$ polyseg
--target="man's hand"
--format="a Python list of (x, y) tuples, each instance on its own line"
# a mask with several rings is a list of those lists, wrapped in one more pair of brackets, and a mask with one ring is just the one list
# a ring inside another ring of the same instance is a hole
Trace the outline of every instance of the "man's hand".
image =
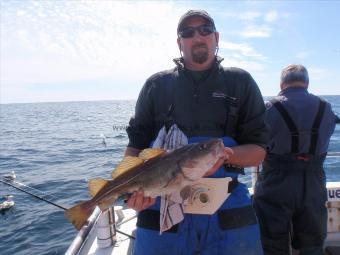
[(148, 197), (144, 197), (144, 193), (142, 189), (138, 190), (140, 191), (135, 191), (128, 200), (127, 203), (128, 207), (129, 207), (139, 212), (140, 211), (148, 208), (154, 204), (156, 200), (155, 198)]
[(224, 150), (224, 157), (219, 159), (212, 168), (207, 171), (204, 176), (208, 176), (214, 174), (223, 164), (227, 163), (227, 162), (230, 157), (234, 153), (232, 149), (228, 147), (225, 147)]

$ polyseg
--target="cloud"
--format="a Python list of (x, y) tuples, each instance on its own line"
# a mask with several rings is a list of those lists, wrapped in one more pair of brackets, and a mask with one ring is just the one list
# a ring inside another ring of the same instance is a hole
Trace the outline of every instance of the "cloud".
[(244, 21), (244, 29), (239, 33), (242, 37), (249, 38), (267, 38), (271, 36), (271, 33), (273, 29), (273, 27), (278, 20), (279, 19), (279, 15), (277, 11), (275, 10), (270, 10), (272, 11), (264, 12), (247, 12), (239, 14), (238, 17), (239, 19)]
[(255, 51), (252, 47), (245, 43), (235, 43), (227, 41), (221, 41), (219, 44), (220, 49), (223, 49), (234, 52), (238, 52), (239, 53), (245, 57), (255, 58), (259, 60), (265, 60), (266, 58), (261, 54)]
[(273, 10), (273, 11), (268, 12), (265, 14), (264, 15), (264, 21), (269, 22), (267, 23), (271, 23), (277, 20), (279, 16), (277, 12), (278, 11)]
[(252, 21), (261, 17), (262, 15), (263, 17), (263, 14), (259, 12), (251, 11), (247, 11), (249, 12), (244, 12), (239, 15), (238, 14), (239, 19), (247, 21)]
[(311, 53), (307, 51), (302, 51), (300, 52), (296, 55), (297, 60), (298, 59), (303, 60), (307, 58), (311, 55)]
[(265, 69), (265, 63), (264, 63), (267, 59), (266, 57), (259, 53), (249, 45), (245, 43), (235, 43), (227, 41), (221, 41), (219, 44), (220, 50), (224, 52), (222, 55), (226, 58), (224, 62), (221, 63), (225, 66), (232, 66), (242, 68), (252, 73), (262, 73)]
[(323, 68), (317, 67), (307, 67), (310, 79), (311, 80), (321, 81), (326, 79), (327, 78), (331, 76), (331, 72), (328, 70)]
[(248, 38), (259, 38), (257, 37), (263, 38), (267, 38), (271, 36), (271, 30), (272, 30), (269, 26), (265, 25), (259, 25), (261, 26), (253, 25), (248, 25), (241, 33), (240, 32), (241, 36)]
[(240, 59), (240, 58), (233, 56), (229, 56), (231, 57), (227, 57), (225, 61), (223, 62), (222, 63), (223, 66), (236, 67), (244, 69), (253, 74), (256, 73), (259, 75), (265, 70), (265, 66), (263, 64), (256, 61), (244, 59)]
[(3, 81), (9, 81), (18, 83), (67, 81), (88, 78), (99, 78), (131, 75), (133, 72), (136, 77), (140, 74), (149, 75), (156, 69), (168, 68), (171, 64), (171, 59), (179, 55), (176, 43), (176, 29), (178, 18), (183, 11), (169, 2), (130, 2), (108, 1), (48, 1), (32, 2), (26, 1), (16, 5), (6, 4), (4, 12), (1, 41), (2, 60)]

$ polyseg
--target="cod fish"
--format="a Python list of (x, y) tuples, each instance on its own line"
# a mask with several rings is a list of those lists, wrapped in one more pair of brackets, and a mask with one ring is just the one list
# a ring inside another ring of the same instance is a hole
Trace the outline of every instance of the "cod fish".
[(65, 212), (66, 216), (78, 230), (84, 225), (97, 205), (103, 212), (111, 207), (118, 198), (132, 193), (142, 188), (145, 196), (154, 197), (166, 195), (183, 190), (193, 182), (204, 176), (206, 172), (220, 164), (220, 159), (224, 158), (225, 154), (224, 144), (221, 139), (213, 139), (199, 143), (189, 144), (178, 149), (168, 152), (161, 149), (145, 149), (136, 157), (126, 156), (112, 173), (112, 180), (96, 179), (89, 180), (89, 189), (92, 199), (76, 205)]

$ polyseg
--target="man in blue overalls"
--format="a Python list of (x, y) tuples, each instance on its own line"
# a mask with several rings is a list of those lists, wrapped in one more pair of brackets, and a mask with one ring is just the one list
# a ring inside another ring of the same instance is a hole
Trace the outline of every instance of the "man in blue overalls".
[(208, 177), (213, 178), (233, 177), (233, 185), (225, 188), (232, 193), (215, 214), (207, 215), (185, 214), (184, 220), (159, 236), (159, 199), (144, 197), (142, 191), (133, 193), (127, 204), (139, 212), (134, 250), (134, 254), (158, 255), (163, 254), (175, 255), (180, 254), (238, 255), (249, 254), (259, 255), (263, 254), (260, 239), (259, 228), (256, 217), (252, 208), (249, 193), (245, 184), (239, 183), (237, 177), (242, 171), (242, 167), (257, 165), (264, 159), (267, 140), (267, 130), (264, 121), (265, 108), (262, 97), (257, 85), (249, 73), (237, 68), (223, 68), (220, 63), (223, 59), (217, 56), (219, 37), (213, 20), (207, 12), (200, 10), (191, 10), (184, 14), (180, 19), (177, 30), (178, 37), (177, 42), (182, 57), (174, 60), (176, 67), (153, 75), (146, 81), (137, 101), (134, 118), (131, 119), (127, 131), (130, 140), (125, 155), (136, 156), (143, 149), (151, 146), (161, 128), (175, 124), (184, 132), (190, 143), (206, 140), (215, 137), (222, 138), (226, 147), (232, 147), (234, 153), (225, 164)]
[(301, 65), (290, 65), (283, 69), (281, 76), (281, 93), (267, 104), (266, 120), (270, 127), (270, 139), (267, 150), (267, 155), (263, 164), (263, 169), (256, 186), (254, 201), (254, 206), (260, 223), (263, 248), (266, 255), (285, 255), (290, 254), (290, 246), (300, 251), (300, 255), (322, 255), (323, 244), (327, 231), (327, 211), (325, 205), (327, 197), (325, 174), (323, 169), (323, 165), (332, 133), (335, 127), (336, 117), (332, 111), (330, 104), (318, 97), (307, 92), (309, 80), (307, 69)]

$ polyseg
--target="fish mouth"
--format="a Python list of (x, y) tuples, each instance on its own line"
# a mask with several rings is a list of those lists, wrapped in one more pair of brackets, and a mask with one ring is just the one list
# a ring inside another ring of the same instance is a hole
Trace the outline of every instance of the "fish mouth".
[(219, 144), (218, 142), (218, 147), (216, 148), (217, 152), (216, 152), (218, 157), (220, 158), (224, 158), (225, 156), (225, 148), (224, 144), (222, 140), (220, 140)]
[(221, 159), (219, 158), (224, 158), (225, 155), (224, 150), (225, 147), (223, 142), (222, 139), (215, 139), (211, 141), (212, 154), (214, 158)]

